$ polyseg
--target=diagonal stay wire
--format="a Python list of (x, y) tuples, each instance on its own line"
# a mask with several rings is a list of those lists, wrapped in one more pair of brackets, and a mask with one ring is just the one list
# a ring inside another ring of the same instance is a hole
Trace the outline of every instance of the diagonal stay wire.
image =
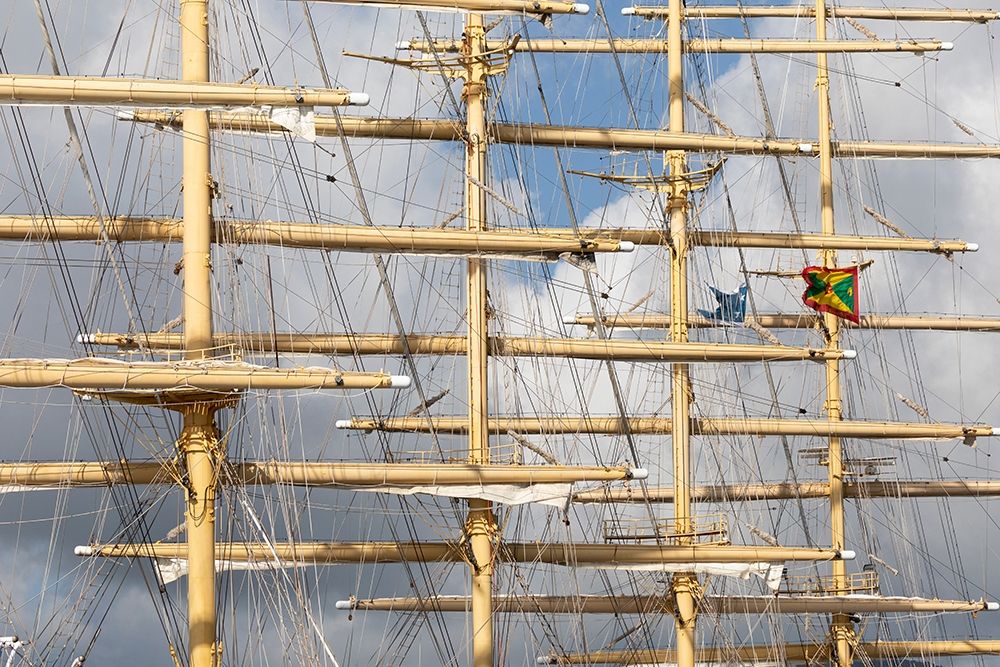
[[(633, 434), (629, 425), (627, 408), (617, 372), (613, 361), (609, 359), (604, 361), (623, 431), (633, 463), (637, 467), (641, 466), (641, 457)], [(579, 235), (580, 227), (569, 185), (560, 149), (554, 146), (553, 151), (557, 169), (571, 227)], [(608, 340), (608, 333), (604, 326), (604, 318), (591, 275), (588, 271), (582, 270), (585, 291), (588, 297), (595, 324), (594, 329), (599, 339)], [(657, 529), (657, 518), (648, 494), (648, 485), (646, 480), (640, 480), (639, 484), (644, 502), (644, 507), (651, 523), (657, 544), (662, 546), (663, 540)], [(537, 88), (546, 123), (552, 124), (551, 115), (534, 52), (529, 48), (530, 59), (538, 84)], [(654, 641), (647, 625), (647, 631), (643, 633), (643, 639), (649, 648), (653, 648)], [(629, 583), (634, 597), (639, 595), (637, 580), (630, 577)], [(638, 121), (631, 100), (626, 91), (630, 110), (637, 125)], [(603, 572), (602, 579), (605, 587), (610, 588), (610, 582)], [(646, 160), (652, 177), (651, 165), (647, 156)], [(598, 0), (599, 13), (604, 12)], [(624, 77), (621, 84), (625, 88)]]
[[(426, 394), (422, 385), (417, 367), (409, 345), (405, 324), (402, 318), (386, 266), (381, 254), (375, 253), (373, 259), (377, 269), (381, 286), (390, 307), (391, 316), (399, 334), (407, 364), (424, 413), (427, 417), (435, 448), (444, 460), (444, 455), (431, 417)], [(356, 203), (366, 225), (375, 226), (369, 210), (347, 137), (338, 110), (334, 109), (334, 116), (337, 126), (342, 148), (355, 194)], [(314, 21), (308, 3), (303, 3), (302, 7), (317, 59), (317, 65), (326, 87), (332, 87), (332, 81), (326, 66)], [(461, 530), (465, 533), (465, 523), (459, 515), (456, 502), (451, 504)], [(447, 641), (447, 627), (441, 613), (438, 609), (439, 622), (443, 625), (441, 629)], [(412, 518), (406, 512), (406, 522), (411, 533), (415, 533)], [(460, 111), (449, 84), (446, 88), (452, 100)], [(418, 587), (414, 586), (413, 591), (418, 599), (423, 597)], [(446, 654), (441, 647), (435, 635), (434, 640), (439, 652)], [(427, 30), (422, 14), (418, 13), (425, 30)], [(426, 564), (421, 562), (420, 569), (426, 571)], [(447, 78), (442, 69), (442, 76), (447, 83)], [(398, 540), (393, 527), (393, 536)], [(433, 598), (432, 605), (437, 606)]]
[[(640, 454), (628, 422), (628, 413), (617, 372), (612, 360), (604, 360), (616, 405), (622, 424), (623, 431), (633, 463), (637, 467), (641, 467)], [(553, 150), (557, 169), (571, 227), (579, 235), (580, 227), (574, 203), (572, 198), (560, 149), (556, 146)], [(588, 297), (595, 323), (594, 329), (599, 339), (608, 340), (608, 334), (604, 324), (604, 316), (593, 283), (591, 274), (587, 271), (582, 271), (585, 291)], [(530, 58), (539, 84), (538, 91), (546, 123), (552, 124), (551, 115), (543, 89), (534, 51), (529, 49)], [(648, 499), (647, 482), (641, 479), (640, 483), (649, 517), (655, 527), (656, 519), (652, 505)], [(630, 99), (628, 105), (632, 108)]]

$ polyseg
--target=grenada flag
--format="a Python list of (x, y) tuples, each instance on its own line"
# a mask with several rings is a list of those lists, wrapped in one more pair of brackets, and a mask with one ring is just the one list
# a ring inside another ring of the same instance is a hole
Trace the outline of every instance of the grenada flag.
[(858, 266), (844, 268), (830, 268), (810, 266), (802, 270), (802, 275), (808, 285), (802, 296), (803, 304), (820, 312), (826, 312), (855, 323), (859, 323), (858, 291)]

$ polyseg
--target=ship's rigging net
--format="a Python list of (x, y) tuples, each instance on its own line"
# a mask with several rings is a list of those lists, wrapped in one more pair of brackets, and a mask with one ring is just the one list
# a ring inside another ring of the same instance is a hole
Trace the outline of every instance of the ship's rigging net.
[[(80, 655), (99, 665), (186, 655), (184, 559), (72, 557), (75, 544), (183, 542), (185, 470), (177, 456), (178, 420), (156, 405), (137, 405), (50, 389), (4, 389), (0, 396), (9, 461), (137, 460), (160, 465), (156, 483), (79, 489), (53, 483), (42, 493), (0, 493), (0, 632), (26, 640), (12, 664), (70, 665)], [(218, 490), (218, 540), (257, 545), (260, 560), (221, 559), (217, 594), (224, 665), (467, 664), (472, 650), (464, 616), (434, 606), (435, 595), (468, 596), (468, 564), (460, 559), (314, 566), (278, 554), (283, 544), (462, 542), (468, 489), (446, 497), (393, 495), (287, 484), (225, 484)], [(669, 432), (639, 429), (602, 433), (558, 427), (560, 419), (670, 417), (670, 366), (662, 361), (617, 361), (497, 354), (489, 359), (490, 414), (551, 421), (537, 429), (499, 428), (489, 442), (495, 464), (617, 466), (649, 469), (649, 480), (589, 483), (576, 489), (628, 493), (633, 503), (496, 504), (495, 509), (505, 543), (669, 544), (676, 539), (669, 505), (643, 495), (673, 483)], [(245, 391), (218, 422), (228, 457), (219, 478), (238, 479), (240, 466), (259, 461), (449, 463), (467, 460), (466, 437), (434, 420), (468, 413), (464, 352), (429, 356), (414, 346), (399, 354), (285, 353), (264, 335), (251, 344), (224, 343), (213, 352), (222, 360), (277, 368), (316, 367), (413, 375), (411, 391)], [(214, 216), (217, 223), (288, 221), (310, 224), (459, 229), (465, 222), (463, 142), (319, 137), (256, 133), (223, 116), (212, 134)], [(244, 242), (220, 224), (212, 264), (216, 331), (466, 336), (465, 258), (389, 253), (379, 256)], [(996, 526), (988, 497), (901, 498), (890, 491), (908, 480), (992, 480), (990, 441), (845, 438), (848, 548), (856, 551), (851, 594), (977, 600), (998, 589), (989, 563)], [(453, 54), (427, 55), (419, 70), (343, 56), (341, 50), (393, 57), (399, 40), (462, 39), (462, 14), (222, 0), (211, 3), (213, 81), (339, 87), (371, 93), (369, 116), (443, 119), (461, 136), (466, 110)], [(49, 359), (115, 355), (130, 362), (178, 360), (176, 352), (141, 347), (121, 351), (71, 342), (82, 332), (179, 332), (183, 267), (177, 242), (118, 243), (106, 226), (97, 244), (51, 241), (4, 245), (0, 260), (6, 322), (4, 358)], [(8, 107), (2, 109), (0, 215), (31, 214), (52, 230), (61, 216), (177, 218), (180, 212), (180, 131), (171, 123), (128, 122), (109, 109)], [(991, 28), (932, 23), (935, 36), (956, 42), (954, 54), (831, 57), (835, 141), (903, 139), (1000, 144)], [(490, 229), (519, 231), (635, 228), (665, 230), (664, 153), (514, 144), (491, 142), (484, 191)], [(630, 253), (569, 254), (559, 262), (488, 261), (490, 336), (664, 342), (664, 328), (567, 325), (567, 316), (653, 316), (669, 311), (669, 248), (643, 245)], [(860, 352), (844, 372), (845, 416), (851, 420), (971, 424), (1000, 422), (991, 334), (910, 331), (876, 326), (846, 330), (841, 345)], [(750, 500), (741, 488), (826, 482), (826, 436), (763, 434), (737, 427), (695, 436), (693, 467), (696, 487), (722, 487), (720, 500), (696, 504), (695, 539), (708, 544), (823, 547), (830, 541), (827, 502), (804, 493)], [(526, 602), (495, 617), (496, 647), (505, 664), (527, 664), (537, 657), (604, 650), (649, 651), (674, 645), (673, 615), (655, 606), (621, 614), (531, 610), (532, 596), (614, 596), (624, 602), (669, 598), (670, 574), (508, 558), (500, 549), (493, 596)], [(6, 72), (177, 78), (179, 35), (173, 3), (70, 3), (42, 0), (12, 6), (1, 20), (0, 66)], [(489, 81), (488, 123), (663, 129), (667, 59), (663, 53), (547, 54), (524, 50)], [(986, 161), (858, 161), (835, 162), (838, 234), (968, 239), (989, 248), (998, 167)], [(690, 54), (685, 67), (688, 130), (725, 136), (814, 137), (816, 63), (810, 54)], [(690, 226), (705, 231), (801, 232), (818, 230), (817, 171), (812, 156), (731, 156), (691, 202)], [(858, 251), (840, 251), (841, 262), (862, 265), (863, 314), (995, 314), (999, 306), (988, 256)], [(698, 644), (732, 652), (747, 645), (823, 644), (830, 614), (732, 613), (716, 606), (719, 597), (771, 595), (782, 565), (781, 596), (829, 593), (829, 564), (793, 561), (707, 570)], [(692, 364), (694, 418), (825, 420), (823, 366), (802, 362)], [(708, 287), (749, 289), (748, 317), (803, 312), (796, 272), (816, 259), (814, 249), (696, 247), (688, 272), (692, 308), (715, 309)], [(488, 38), (525, 45), (552, 37), (666, 37), (664, 22), (617, 17), (618, 6), (598, 6), (598, 17), (555, 17), (552, 33), (532, 17), (500, 15)], [(856, 630), (865, 641), (990, 637), (989, 626), (967, 614), (863, 614)], [(814, 23), (802, 19), (687, 20), (687, 37), (812, 37)], [(757, 329), (740, 325), (691, 330), (694, 341), (823, 348), (823, 330), (815, 327)], [(426, 609), (390, 613), (336, 610), (336, 600), (411, 597)], [(424, 423), (416, 429), (366, 431), (337, 428), (345, 418), (385, 420), (408, 416)], [(922, 37), (924, 24), (865, 24), (886, 40)], [(831, 22), (831, 40), (868, 36), (852, 22)], [(720, 164), (723, 154), (691, 155), (692, 171)]]

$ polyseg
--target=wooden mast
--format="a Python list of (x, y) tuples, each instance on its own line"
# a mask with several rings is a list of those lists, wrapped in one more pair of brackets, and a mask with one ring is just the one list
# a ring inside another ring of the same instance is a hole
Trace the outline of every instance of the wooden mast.
[[(688, 291), (687, 276), (688, 236), (687, 224), (688, 202), (688, 181), (684, 178), (687, 168), (686, 153), (675, 150), (667, 153), (671, 186), (668, 195), (670, 246), (670, 283), (671, 341), (680, 344), (688, 342)], [(679, 545), (692, 544), (692, 519), (690, 491), (691, 479), (691, 434), (690, 429), (691, 381), (687, 363), (674, 363), (671, 367), (671, 414), (674, 427), (671, 434), (674, 488), (674, 519)], [(678, 667), (694, 667), (696, 643), (696, 608), (701, 586), (695, 573), (677, 573), (672, 577), (671, 586), (675, 607), (675, 637)], [(667, 53), (668, 69), (668, 101), (669, 131), (678, 133), (685, 132), (684, 112), (683, 52), (681, 48), (670, 48)], [(668, 0), (667, 43), (678, 47), (682, 44), (682, 18), (683, 0)]]
[[(466, 77), (463, 95), (466, 106), (466, 174), (465, 191), (466, 230), (477, 232), (485, 230), (487, 225), (486, 197), (483, 186), (487, 179), (487, 137), (485, 106), (488, 73), (485, 52), (485, 32), (482, 14), (470, 13), (467, 17), (464, 38)], [(474, 258), (467, 262), (467, 363), (469, 426), (468, 431), (469, 463), (482, 466), (489, 463), (488, 392), (487, 378), (489, 350), (488, 332), (489, 328), (486, 261)], [(471, 564), (473, 667), (492, 667), (494, 663), (492, 598), (494, 545), (497, 527), (491, 505), (488, 501), (470, 499), (466, 530), (471, 548)]]
[[(217, 623), (215, 584), (215, 489), (221, 449), (213, 404), (194, 404), (182, 412), (183, 427), (176, 447), (185, 460), (188, 473), (188, 487), (186, 491), (186, 529), (189, 548), (188, 605), (190, 667), (213, 667), (222, 661), (216, 638)], [(211, 261), (212, 224), (211, 219), (212, 180), (210, 169), (210, 135), (207, 111), (190, 109), (183, 112), (183, 308), (185, 357), (193, 361), (211, 356), (213, 347)], [(209, 82), (209, 20), (207, 0), (180, 0), (182, 79), (195, 82)]]
[[(829, 68), (827, 52), (818, 52), (817, 56), (817, 78), (820, 200), (821, 233), (831, 235), (835, 234), (834, 202)], [(842, 440), (839, 436), (831, 436), (828, 441), (827, 467), (830, 492), (829, 509), (831, 528), (831, 547), (842, 548), (845, 542), (844, 489), (844, 466)], [(839, 667), (850, 667), (853, 659), (852, 649), (854, 630), (850, 614), (839, 613), (832, 616), (831, 635), (835, 651), (833, 656)], [(842, 421), (841, 367), (839, 358), (825, 360), (826, 412), (830, 421)], [(838, 350), (840, 343), (840, 318), (830, 313), (823, 313), (827, 350)], [(827, 15), (826, 0), (816, 0), (816, 40), (823, 41), (827, 39)], [(846, 594), (847, 586), (846, 566), (842, 563), (832, 563), (833, 589), (840, 595)], [(832, 268), (837, 266), (837, 250), (825, 249), (821, 253), (823, 267)]]

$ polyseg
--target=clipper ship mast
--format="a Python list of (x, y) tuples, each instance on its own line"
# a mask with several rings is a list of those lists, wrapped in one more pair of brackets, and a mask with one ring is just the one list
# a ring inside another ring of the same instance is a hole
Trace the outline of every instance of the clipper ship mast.
[[(1000, 641), (860, 643), (851, 620), (854, 613), (994, 610), (994, 602), (880, 598), (854, 600), (845, 562), (855, 556), (846, 541), (844, 498), (863, 496), (1000, 495), (996, 483), (904, 482), (894, 488), (846, 482), (841, 437), (974, 439), (998, 435), (990, 425), (865, 422), (842, 418), (841, 363), (857, 355), (840, 347), (840, 319), (822, 316), (823, 348), (689, 342), (688, 328), (715, 324), (689, 315), (688, 251), (695, 246), (816, 248), (826, 268), (837, 266), (837, 249), (954, 253), (977, 250), (965, 241), (838, 236), (834, 222), (833, 160), (837, 157), (1000, 157), (998, 146), (832, 141), (827, 53), (948, 50), (951, 45), (939, 41), (847, 42), (826, 40), (827, 18), (986, 22), (997, 18), (993, 12), (843, 8), (755, 7), (686, 8), (677, 0), (662, 8), (631, 8), (625, 13), (667, 20), (664, 40), (570, 40), (499, 42), (488, 40), (484, 14), (503, 12), (545, 16), (587, 13), (587, 5), (529, 0), (393, 0), (395, 6), (461, 10), (467, 14), (462, 41), (410, 41), (406, 48), (453, 54), (451, 76), (463, 79), (464, 127), (436, 119), (317, 118), (317, 135), (462, 142), (465, 150), (465, 231), (213, 220), (212, 132), (280, 132), (281, 128), (260, 113), (221, 114), (214, 108), (337, 106), (367, 103), (368, 95), (337, 89), (314, 90), (211, 82), (208, 0), (180, 0), (181, 77), (178, 81), (0, 75), (0, 98), (4, 103), (175, 108), (181, 112), (133, 111), (131, 121), (180, 127), (183, 147), (183, 218), (13, 217), (0, 218), (0, 239), (23, 241), (181, 242), (184, 332), (82, 333), (81, 344), (184, 355), (178, 362), (123, 362), (110, 359), (0, 360), (0, 387), (63, 387), (102, 398), (177, 411), (183, 424), (176, 445), (185, 473), (186, 543), (117, 543), (82, 546), (77, 555), (108, 558), (149, 557), (184, 560), (187, 568), (189, 666), (213, 667), (225, 661), (218, 637), (216, 578), (220, 564), (272, 560), (297, 564), (456, 562), (470, 566), (470, 596), (359, 600), (340, 605), (352, 609), (469, 612), (473, 666), (497, 665), (494, 622), (499, 614), (529, 610), (546, 613), (663, 613), (675, 617), (675, 645), (669, 649), (542, 656), (549, 664), (629, 664), (646, 659), (692, 667), (698, 662), (772, 660), (772, 647), (706, 648), (697, 641), (698, 613), (831, 613), (830, 646), (787, 644), (781, 653), (786, 660), (852, 665), (856, 650), (870, 656), (1000, 654)], [(505, 484), (524, 487), (565, 482), (643, 480), (647, 473), (636, 460), (629, 466), (505, 465), (490, 461), (490, 435), (509, 432), (548, 433), (670, 434), (674, 486), (578, 493), (574, 502), (672, 503), (674, 513), (666, 529), (651, 525), (656, 544), (548, 544), (506, 541), (489, 499), (464, 496), (468, 509), (460, 537), (440, 542), (301, 542), (265, 545), (217, 540), (214, 520), (219, 485), (286, 484), (337, 488), (446, 487)], [(466, 261), (466, 336), (380, 332), (365, 334), (215, 331), (211, 248), (222, 238), (249, 245), (285, 245), (308, 249), (455, 255)], [(217, 416), (250, 389), (408, 388), (409, 377), (311, 368), (271, 368), (214, 358), (222, 345), (259, 352), (337, 355), (465, 355), (468, 414), (451, 417), (350, 419), (336, 425), (364, 431), (451, 432), (467, 437), (467, 462), (434, 464), (259, 461), (230, 466)], [(664, 151), (668, 175), (627, 184), (651, 188), (664, 197), (668, 228), (654, 232), (545, 229), (517, 234), (488, 228), (488, 148), (491, 143)], [(636, 245), (660, 245), (669, 254), (670, 313), (651, 321), (593, 313), (571, 318), (603, 332), (596, 340), (504, 336), (491, 332), (487, 258), (551, 259), (574, 254), (630, 252)], [(665, 131), (502, 124), (488, 122), (488, 81), (525, 50), (560, 53), (667, 52), (668, 126)], [(817, 54), (818, 139), (806, 142), (688, 133), (684, 120), (684, 54), (693, 52)], [(489, 358), (503, 355), (669, 363), (671, 418), (637, 415), (521, 418), (490, 414)], [(690, 191), (700, 185), (688, 167), (689, 151), (758, 155), (797, 155), (819, 159), (821, 220), (820, 234), (720, 233), (689, 228)], [(823, 362), (827, 420), (692, 418), (690, 363), (729, 362)], [(709, 487), (693, 485), (692, 435), (725, 434), (812, 434), (828, 438), (826, 484)], [(692, 504), (717, 498), (759, 500), (791, 497), (828, 497), (831, 539), (823, 548), (700, 544)], [(495, 566), (512, 562), (653, 565), (672, 573), (669, 596), (496, 596)], [(774, 598), (704, 595), (702, 573), (725, 565), (830, 560), (832, 596)], [(174, 475), (158, 462), (96, 461), (83, 463), (43, 462), (0, 465), (0, 483), (19, 487), (174, 484)], [(684, 40), (683, 23), (687, 18), (818, 16), (816, 41)], [(996, 319), (916, 319), (889, 314), (868, 316), (859, 326), (996, 331)], [(670, 329), (669, 342), (627, 341), (606, 337), (605, 325)], [(818, 318), (775, 313), (764, 326), (816, 327)]]

